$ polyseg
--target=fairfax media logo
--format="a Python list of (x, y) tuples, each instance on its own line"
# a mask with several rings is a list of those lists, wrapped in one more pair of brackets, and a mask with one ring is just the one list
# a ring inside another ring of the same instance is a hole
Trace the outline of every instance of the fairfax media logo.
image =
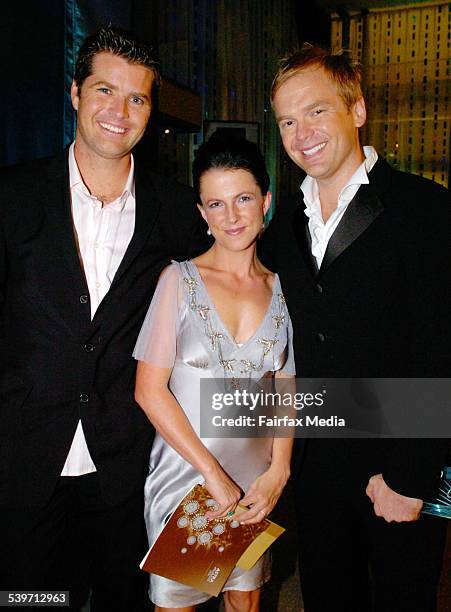
[(219, 575), (221, 570), (220, 569), (220, 568), (216, 566), (214, 567), (208, 571), (207, 580), (207, 582), (212, 583), (216, 580)]

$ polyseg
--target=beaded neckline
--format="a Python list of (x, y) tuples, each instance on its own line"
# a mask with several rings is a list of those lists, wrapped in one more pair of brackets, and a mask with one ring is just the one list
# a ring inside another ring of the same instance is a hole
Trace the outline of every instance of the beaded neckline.
[[(263, 370), (265, 357), (273, 350), (278, 341), (279, 330), (285, 321), (285, 300), (283, 295), (280, 291), (280, 285), (277, 275), (274, 281), (272, 298), (265, 314), (259, 326), (248, 340), (240, 346), (232, 337), (220, 317), (210, 297), (196, 265), (191, 261), (182, 263), (185, 269), (185, 275), (183, 279), (189, 295), (189, 308), (199, 316), (203, 324), (205, 334), (209, 340), (209, 344), (211, 351), (217, 354), (219, 362), (224, 370), (224, 376), (230, 378), (239, 385), (239, 378), (244, 375), (250, 376), (252, 372), (259, 372)], [(254, 361), (244, 358), (226, 359), (224, 352), (225, 346), (229, 343), (233, 344), (234, 348), (240, 351), (244, 350), (256, 341), (261, 347), (260, 359)], [(273, 321), (273, 331), (272, 338), (261, 337), (261, 331), (268, 318), (275, 311), (271, 317)], [(199, 286), (202, 287), (208, 302), (204, 304), (198, 302), (197, 290)], [(215, 313), (220, 329), (214, 323), (211, 319), (211, 312)], [(194, 277), (189, 266), (195, 271)]]
[(258, 326), (245, 342), (237, 342), (236, 340), (222, 319), (209, 293), (204, 281), (196, 264), (190, 260), (188, 263), (194, 269), (198, 287), (201, 287), (208, 303), (208, 306), (203, 308), (208, 308), (209, 312), (214, 312), (217, 320), (221, 328), (229, 340), (239, 349), (243, 348), (252, 343), (253, 339), (257, 336), (259, 332), (264, 325), (273, 307), (273, 303), (277, 296), (277, 289), (280, 288), (277, 274), (275, 277), (273, 285), (271, 298), (265, 313)]

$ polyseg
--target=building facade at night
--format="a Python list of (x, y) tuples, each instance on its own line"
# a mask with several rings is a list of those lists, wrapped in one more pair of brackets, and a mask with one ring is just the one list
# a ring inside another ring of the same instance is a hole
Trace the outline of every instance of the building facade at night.
[(394, 166), (402, 170), (422, 175), (444, 185), (449, 186), (450, 174), (451, 105), (450, 100), (451, 87), (450, 66), (451, 11), (449, 3), (436, 1), (412, 4), (404, 6), (379, 6), (389, 4), (385, 2), (372, 3), (378, 8), (367, 7), (364, 11), (351, 10), (344, 14), (332, 14), (331, 46), (335, 49), (347, 48), (363, 63), (365, 75), (365, 95), (367, 103), (368, 121), (362, 132), (362, 140), (374, 145), (380, 154)]

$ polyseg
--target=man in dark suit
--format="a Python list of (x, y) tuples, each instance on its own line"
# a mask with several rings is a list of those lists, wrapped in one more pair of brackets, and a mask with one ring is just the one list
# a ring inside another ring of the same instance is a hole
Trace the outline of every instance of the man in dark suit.
[[(308, 44), (282, 62), (272, 87), (273, 107), (284, 147), (291, 159), (307, 173), (300, 192), (279, 207), (263, 241), (268, 263), (279, 273), (293, 324), (298, 377), (448, 377), (451, 370), (450, 285), (448, 278), (451, 258), (451, 209), (447, 190), (432, 182), (393, 170), (373, 148), (360, 146), (358, 129), (365, 123), (366, 111), (361, 89), (361, 68), (344, 54), (331, 54)], [(447, 440), (407, 439), (310, 439), (299, 450), (299, 471), (295, 473), (300, 547), (300, 572), (306, 612), (434, 611), (447, 522), (420, 514), (424, 498), (431, 496), (447, 452)]]
[(143, 489), (153, 430), (134, 398), (135, 361), (131, 358), (135, 341), (161, 271), (172, 258), (183, 259), (203, 250), (206, 238), (191, 190), (134, 163), (131, 150), (144, 134), (151, 110), (151, 92), (160, 75), (150, 49), (125, 32), (106, 27), (86, 39), (80, 51), (71, 93), (77, 116), (76, 140), (65, 154), (3, 171), (0, 201), (0, 303), (1, 310), (0, 449), (0, 498), (3, 559), (7, 567), (1, 575), (1, 589), (70, 590), (71, 608), (78, 609), (89, 586), (92, 590), (91, 605), (92, 610), (140, 610), (146, 608), (146, 575), (137, 568), (147, 548), (143, 517)]

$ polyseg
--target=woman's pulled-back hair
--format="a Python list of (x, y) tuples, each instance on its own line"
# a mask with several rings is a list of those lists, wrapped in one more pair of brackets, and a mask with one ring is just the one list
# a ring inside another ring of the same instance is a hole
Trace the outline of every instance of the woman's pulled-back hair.
[(252, 174), (263, 195), (267, 193), (269, 188), (270, 180), (266, 167), (264, 159), (257, 145), (243, 138), (238, 138), (226, 135), (222, 132), (215, 132), (210, 139), (201, 145), (197, 151), (195, 157), (193, 164), (193, 184), (200, 202), (200, 182), (203, 174), (212, 169), (246, 170)]

